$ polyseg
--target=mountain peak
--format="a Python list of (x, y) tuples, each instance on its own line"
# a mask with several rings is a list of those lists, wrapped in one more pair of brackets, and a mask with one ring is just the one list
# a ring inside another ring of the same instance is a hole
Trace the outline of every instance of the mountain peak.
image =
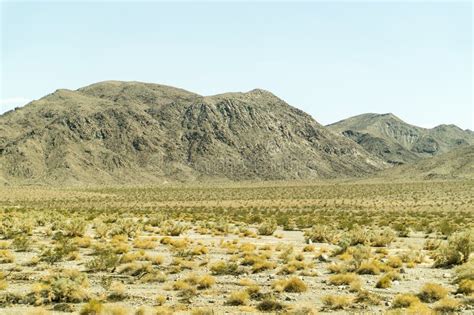
[(93, 184), (112, 183), (153, 183), (165, 180), (178, 181), (189, 181), (201, 179), (262, 180), (353, 177), (371, 173), (386, 166), (382, 161), (370, 155), (358, 145), (342, 136), (331, 133), (304, 112), (296, 110), (268, 91), (257, 89), (244, 93), (228, 93), (207, 97), (169, 86), (138, 82), (104, 81), (81, 88), (75, 91), (61, 90), (24, 108), (21, 113), (14, 112), (0, 118), (2, 133), (0, 140), (0, 177), (15, 183)]
[(256, 89), (253, 89), (247, 92), (246, 94), (250, 94), (263, 95), (270, 95), (275, 96), (275, 95), (267, 90), (259, 88), (254, 88)]
[(453, 125), (441, 125), (432, 129), (428, 129), (410, 125), (391, 113), (381, 114), (375, 114), (371, 113), (354, 116), (327, 126), (327, 127), (336, 132), (342, 134), (360, 144), (368, 151), (390, 163), (395, 164), (399, 164), (410, 163), (425, 157), (429, 157), (447, 152), (455, 148), (468, 144), (474, 144), (474, 137), (472, 133), (463, 130)]
[(392, 113), (385, 113), (377, 115), (380, 117), (388, 118), (392, 118), (400, 120), (401, 119)]

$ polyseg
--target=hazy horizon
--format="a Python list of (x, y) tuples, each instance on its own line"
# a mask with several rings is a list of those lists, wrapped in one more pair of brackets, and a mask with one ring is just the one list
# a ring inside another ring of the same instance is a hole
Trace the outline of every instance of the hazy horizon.
[(389, 3), (358, 2), (268, 3), (160, 3), (156, 2), (128, 3), (95, 2), (72, 3), (43, 2), (39, 3), (3, 1), (1, 5), (1, 59), (0, 114), (62, 88), (73, 90), (99, 81), (110, 80), (137, 81), (171, 85), (204, 95), (261, 88), (270, 91), (290, 104), (307, 112), (324, 125), (364, 113), (393, 113), (408, 123), (430, 128), (440, 124), (455, 124), (464, 129), (474, 129), (472, 85), (472, 3), (467, 1), (452, 3), (445, 2)]

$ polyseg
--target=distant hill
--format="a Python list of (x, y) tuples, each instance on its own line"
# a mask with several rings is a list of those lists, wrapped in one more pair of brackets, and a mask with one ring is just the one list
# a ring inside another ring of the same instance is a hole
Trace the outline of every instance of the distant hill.
[(355, 142), (329, 131), (307, 114), (289, 105), (271, 93), (258, 89), (245, 93), (229, 93), (212, 96), (203, 96), (180, 89), (162, 85), (133, 82), (106, 81), (75, 90), (59, 90), (23, 107), (0, 116), (0, 184), (51, 184), (55, 185), (153, 183), (168, 181), (186, 181), (216, 179), (245, 180), (250, 179), (301, 179), (364, 176), (384, 168), (386, 164), (378, 158), (371, 155)]
[(395, 165), (412, 163), (426, 157), (436, 156), (466, 145), (474, 144), (474, 133), (469, 130), (464, 130), (454, 125), (441, 125), (431, 129), (423, 128), (411, 125), (392, 114), (362, 114), (331, 124), (327, 126), (330, 130), (343, 135), (359, 144), (369, 152), (381, 158), (387, 162)]
[(423, 159), (411, 165), (397, 166), (383, 171), (375, 176), (378, 177), (396, 179), (422, 179), (426, 180), (433, 179), (474, 179), (474, 145), (469, 145), (467, 146), (457, 148), (447, 153), (441, 154), (431, 158)]

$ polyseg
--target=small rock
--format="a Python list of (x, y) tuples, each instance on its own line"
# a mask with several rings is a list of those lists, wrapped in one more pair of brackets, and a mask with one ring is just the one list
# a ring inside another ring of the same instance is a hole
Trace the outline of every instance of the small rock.
[(319, 256), (319, 260), (325, 262), (329, 262), (330, 260), (329, 261), (329, 256), (325, 254), (323, 254)]
[(406, 270), (404, 268), (400, 268), (399, 273), (404, 274), (406, 273)]
[(443, 276), (443, 278), (450, 278), (451, 276), (451, 274), (449, 273), (444, 273)]
[(390, 307), (391, 306), (391, 302), (390, 301), (386, 301), (385, 304), (385, 306)]
[(399, 285), (399, 281), (398, 280), (394, 280), (396, 281), (393, 281), (394, 286), (395, 285)]
[(288, 295), (285, 299), (287, 301), (291, 301), (291, 299)]

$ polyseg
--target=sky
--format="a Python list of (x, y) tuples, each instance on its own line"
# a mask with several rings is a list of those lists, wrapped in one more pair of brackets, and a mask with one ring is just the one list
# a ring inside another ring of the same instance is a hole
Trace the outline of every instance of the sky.
[(60, 88), (75, 89), (100, 81), (109, 80), (141, 81), (171, 85), (205, 95), (262, 88), (272, 92), (292, 105), (309, 113), (320, 123), (327, 124), (361, 113), (393, 113), (407, 122), (424, 127), (432, 127), (444, 123), (474, 130), (473, 80), (472, 63), (473, 46), (472, 2), (438, 1), (402, 1), (258, 2), (134, 2), (130, 1), (34, 2), (0, 0), (1, 19), (0, 58), (0, 113), (42, 97)]

